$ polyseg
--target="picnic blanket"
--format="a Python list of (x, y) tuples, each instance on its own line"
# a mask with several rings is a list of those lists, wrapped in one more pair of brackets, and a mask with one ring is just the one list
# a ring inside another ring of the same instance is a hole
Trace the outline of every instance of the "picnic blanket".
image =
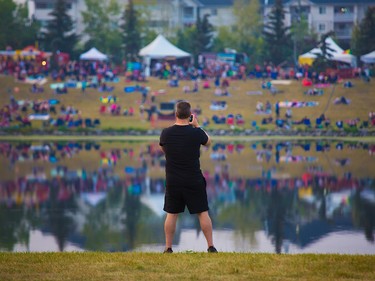
[(26, 77), (26, 79), (24, 81), (25, 83), (30, 84), (45, 85), (43, 84), (47, 83), (47, 79), (43, 77), (36, 77), (38, 78), (30, 77)]
[(304, 156), (297, 156), (289, 155), (287, 156), (281, 156), (280, 158), (280, 162), (291, 163), (307, 162), (309, 163), (318, 161), (316, 157)]
[(56, 99), (49, 99), (48, 101), (49, 105), (55, 105), (60, 103), (60, 101)]
[(290, 80), (271, 80), (271, 84), (274, 85), (289, 85), (293, 82)]
[(211, 110), (223, 110), (227, 109), (227, 106), (226, 101), (212, 101), (210, 107)]
[(301, 101), (295, 101), (291, 102), (287, 101), (281, 101), (283, 102), (279, 102), (279, 107), (282, 108), (294, 108), (311, 107), (318, 106), (319, 104), (319, 102), (313, 101), (305, 101), (307, 102)]
[(50, 88), (54, 90), (56, 90), (58, 88), (64, 88), (65, 84), (66, 83), (52, 83), (51, 85), (50, 83)]
[(261, 91), (247, 91), (246, 94), (249, 95), (263, 95), (263, 92)]
[(320, 84), (315, 84), (314, 87), (317, 88), (327, 88), (331, 87), (331, 84), (327, 83), (318, 83)]
[(255, 114), (262, 115), (268, 115), (272, 114), (272, 110), (265, 110), (263, 111), (256, 111)]
[(28, 117), (30, 121), (33, 120), (48, 120), (50, 119), (50, 115), (48, 114), (32, 114), (28, 116)]

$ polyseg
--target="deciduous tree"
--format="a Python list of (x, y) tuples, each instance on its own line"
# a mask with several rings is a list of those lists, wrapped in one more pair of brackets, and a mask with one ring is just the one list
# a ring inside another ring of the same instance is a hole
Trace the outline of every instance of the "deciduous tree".
[(121, 8), (116, 0), (105, 1), (99, 0), (85, 0), (87, 8), (86, 10), (82, 12), (83, 20), (85, 24), (85, 34), (88, 35), (88, 39), (85, 45), (86, 49), (94, 47), (107, 54), (112, 56), (115, 61), (120, 61), (121, 57), (121, 31), (118, 23), (121, 17)]

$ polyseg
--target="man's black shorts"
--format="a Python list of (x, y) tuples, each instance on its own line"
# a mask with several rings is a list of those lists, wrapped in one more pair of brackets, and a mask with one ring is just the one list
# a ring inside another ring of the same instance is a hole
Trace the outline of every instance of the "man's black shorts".
[(186, 205), (191, 215), (204, 212), (209, 210), (207, 197), (206, 186), (206, 182), (203, 176), (201, 181), (200, 179), (197, 184), (186, 186), (188, 185), (169, 185), (167, 184), (166, 188), (164, 204), (164, 212), (171, 213), (175, 214), (184, 212)]

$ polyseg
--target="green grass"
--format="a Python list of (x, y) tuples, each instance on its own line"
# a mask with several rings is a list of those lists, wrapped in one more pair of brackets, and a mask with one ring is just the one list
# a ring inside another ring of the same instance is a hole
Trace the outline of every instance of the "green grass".
[[(347, 90), (342, 84), (335, 85), (334, 93), (332, 87), (324, 90), (324, 95), (313, 97), (302, 94), (308, 89), (302, 86), (301, 82), (293, 81), (291, 85), (279, 85), (275, 86), (284, 93), (273, 96), (267, 91), (261, 89), (261, 80), (231, 81), (229, 90), (232, 96), (228, 97), (216, 97), (213, 93), (213, 89), (208, 90), (200, 89), (199, 93), (183, 94), (181, 89), (185, 85), (191, 85), (192, 81), (181, 81), (179, 88), (168, 88), (166, 80), (150, 78), (150, 81), (142, 84), (151, 88), (151, 92), (162, 89), (166, 89), (166, 94), (157, 96), (156, 103), (179, 99), (188, 99), (194, 109), (199, 105), (202, 109), (202, 116), (210, 119), (215, 114), (241, 113), (247, 123), (242, 128), (251, 128), (251, 121), (255, 120), (259, 124), (264, 116), (255, 114), (256, 103), (259, 101), (265, 104), (267, 100), (274, 104), (278, 101), (290, 101), (294, 100), (305, 101), (318, 101), (320, 106), (314, 107), (293, 109), (293, 120), (299, 120), (307, 115), (313, 122), (323, 112), (334, 122), (338, 120), (344, 120), (358, 117), (362, 120), (367, 120), (369, 111), (374, 111), (375, 100), (374, 91), (374, 81), (367, 83), (360, 80), (353, 80), (355, 87)], [(54, 95), (48, 84), (45, 85), (45, 93), (35, 94), (29, 92), (30, 85), (14, 81), (12, 77), (0, 76), (0, 106), (9, 103), (9, 96), (8, 89), (14, 90), (15, 86), (20, 90), (12, 95), (17, 99), (45, 99), (58, 98), (65, 106), (72, 105), (82, 111), (82, 118), (101, 118), (101, 129), (111, 128), (115, 130), (133, 128), (140, 130), (146, 130), (152, 128), (149, 122), (141, 120), (138, 109), (141, 98), (141, 93), (124, 94), (123, 88), (134, 83), (125, 83), (123, 76), (119, 84), (111, 84), (116, 88), (110, 95), (116, 95), (122, 108), (135, 107), (135, 113), (134, 117), (103, 115), (99, 114), (100, 97), (108, 94), (92, 89), (87, 89), (86, 95), (77, 89), (69, 89), (69, 93), (65, 95)], [(225, 100), (228, 104), (228, 110), (221, 112), (213, 111), (208, 108), (212, 100)], [(352, 101), (350, 105), (334, 105), (332, 101), (337, 97), (344, 96)], [(173, 121), (157, 121), (153, 128), (162, 128), (173, 123)], [(207, 129), (228, 129), (228, 125), (216, 125), (212, 124)], [(260, 91), (264, 94), (259, 96), (250, 96), (245, 93), (249, 91)], [(264, 126), (260, 125), (260, 130), (275, 130), (275, 125)], [(33, 127), (39, 127), (42, 122), (33, 122)], [(296, 129), (305, 130), (305, 126), (296, 126)], [(281, 117), (285, 115), (285, 109), (281, 109)], [(330, 96), (333, 91), (332, 99)]]
[(150, 253), (0, 253), (0, 279), (4, 281), (9, 280), (88, 280), (92, 281), (97, 280), (375, 280), (375, 256), (349, 255), (318, 255), (312, 254), (294, 255), (222, 253), (217, 254), (197, 253), (176, 253), (169, 255)]

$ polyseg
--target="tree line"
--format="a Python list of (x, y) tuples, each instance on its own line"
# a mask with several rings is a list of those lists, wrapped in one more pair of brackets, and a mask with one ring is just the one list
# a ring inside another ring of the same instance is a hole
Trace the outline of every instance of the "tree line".
[[(115, 0), (85, 0), (86, 10), (81, 12), (85, 28), (81, 35), (75, 33), (75, 24), (68, 13), (68, 8), (66, 0), (57, 0), (53, 9), (50, 14), (51, 18), (44, 27), (34, 18), (28, 18), (27, 5), (16, 5), (14, 0), (0, 0), (0, 50), (10, 46), (15, 49), (39, 42), (40, 47), (47, 51), (58, 51), (70, 53), (74, 58), (83, 51), (94, 46), (111, 57), (113, 61), (119, 62), (123, 59), (133, 61), (138, 59), (138, 53), (141, 48), (152, 41), (156, 37), (156, 33), (148, 24), (147, 20), (149, 16), (146, 6), (134, 5), (133, 0), (129, 0), (124, 8)], [(235, 0), (233, 7), (235, 22), (232, 26), (221, 26), (215, 29), (210, 22), (209, 15), (198, 15), (195, 24), (175, 31), (174, 36), (169, 36), (169, 40), (180, 48), (191, 53), (196, 57), (202, 52), (221, 52), (226, 48), (234, 49), (238, 52), (249, 54), (252, 63), (260, 63), (268, 61), (278, 65), (290, 62), (296, 62), (296, 57), (314, 47), (320, 41), (316, 33), (308, 27), (307, 18), (300, 14), (289, 27), (284, 24), (285, 13), (282, 0), (276, 0), (273, 7), (264, 24), (263, 17), (260, 12), (261, 8), (258, 0)], [(373, 51), (375, 47), (375, 7), (369, 7), (363, 20), (354, 26), (351, 44), (353, 54), (358, 56)]]

